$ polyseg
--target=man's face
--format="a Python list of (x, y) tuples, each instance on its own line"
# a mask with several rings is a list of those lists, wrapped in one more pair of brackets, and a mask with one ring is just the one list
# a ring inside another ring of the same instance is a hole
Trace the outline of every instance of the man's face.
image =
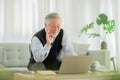
[(53, 34), (55, 36), (59, 33), (60, 29), (60, 26), (61, 22), (60, 18), (52, 18), (54, 19), (50, 19), (48, 23), (45, 23), (45, 26), (46, 30), (49, 34)]

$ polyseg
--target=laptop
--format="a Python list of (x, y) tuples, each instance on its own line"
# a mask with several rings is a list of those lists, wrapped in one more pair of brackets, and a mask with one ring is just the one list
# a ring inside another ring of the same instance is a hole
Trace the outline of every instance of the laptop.
[(83, 44), (73, 43), (74, 48), (75, 52), (79, 55), (86, 55), (90, 46), (90, 44)]
[(61, 65), (58, 73), (61, 74), (74, 74), (87, 73), (88, 72), (93, 60), (93, 57), (91, 56), (64, 56), (62, 60), (62, 64)]

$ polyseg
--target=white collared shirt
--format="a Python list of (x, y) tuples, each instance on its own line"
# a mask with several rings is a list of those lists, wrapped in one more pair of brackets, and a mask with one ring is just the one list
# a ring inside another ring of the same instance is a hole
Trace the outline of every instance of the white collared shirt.
[[(52, 46), (50, 44), (49, 46), (46, 44), (43, 46), (39, 39), (37, 37), (33, 37), (31, 43), (31, 48), (34, 60), (37, 62), (43, 62), (47, 57)], [(65, 32), (64, 30), (63, 34), (62, 43), (62, 49), (64, 53), (64, 55), (69, 56), (73, 55), (74, 56), (78, 55), (74, 52), (74, 50), (72, 44), (69, 38)], [(54, 41), (56, 37), (52, 40)]]

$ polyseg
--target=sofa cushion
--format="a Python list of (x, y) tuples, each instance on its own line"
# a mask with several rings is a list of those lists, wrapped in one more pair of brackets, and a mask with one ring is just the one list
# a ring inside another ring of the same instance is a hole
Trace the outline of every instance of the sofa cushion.
[(4, 51), (2, 52), (2, 56), (3, 60), (2, 58), (2, 64), (6, 67), (26, 67), (29, 61), (30, 56), (29, 49), (29, 43), (0, 43), (0, 47), (3, 47), (4, 49)]
[(27, 67), (8, 67), (10, 68), (5, 68), (5, 70), (16, 72), (19, 72), (28, 71)]
[(19, 66), (19, 58), (18, 60), (19, 55), (18, 51), (10, 50), (5, 50), (3, 56), (4, 56), (3, 59), (3, 65), (7, 67), (18, 66)]
[(19, 66), (23, 67), (28, 65), (29, 60), (30, 56), (29, 57), (30, 54), (28, 50), (23, 50), (25, 51), (21, 50), (19, 52)]

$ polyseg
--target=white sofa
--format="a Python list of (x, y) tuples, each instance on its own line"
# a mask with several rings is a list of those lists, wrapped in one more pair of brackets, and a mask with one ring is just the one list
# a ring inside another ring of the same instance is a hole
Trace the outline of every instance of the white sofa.
[[(29, 47), (29, 43), (0, 43), (0, 64), (1, 64), (6, 67), (6, 69), (14, 71), (23, 71), (27, 70), (27, 67), (26, 67), (29, 61), (30, 56)], [(100, 64), (105, 65), (108, 69), (110, 66), (110, 58), (109, 51), (103, 50), (90, 50), (89, 49), (88, 54), (93, 56), (95, 59), (96, 60), (100, 62)], [(74, 46), (74, 48), (78, 48), (79, 50), (80, 45), (79, 47), (79, 43), (77, 47)], [(79, 53), (78, 51), (77, 53)]]

